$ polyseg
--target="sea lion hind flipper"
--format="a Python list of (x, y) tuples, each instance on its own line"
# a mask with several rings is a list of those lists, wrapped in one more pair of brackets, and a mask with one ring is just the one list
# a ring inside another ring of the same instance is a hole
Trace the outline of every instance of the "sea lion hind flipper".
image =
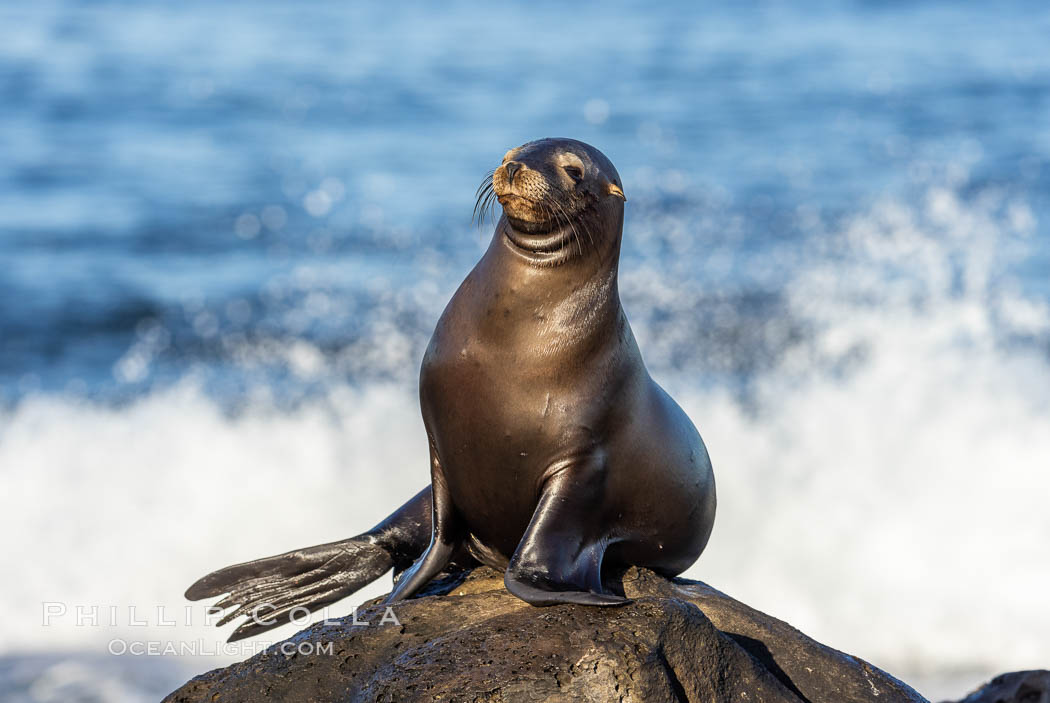
[(604, 591), (601, 575), (602, 561), (610, 539), (589, 535), (584, 525), (592, 519), (596, 497), (601, 495), (601, 484), (604, 480), (604, 465), (598, 456), (589, 456), (577, 461), (569, 461), (551, 468), (533, 517), (505, 573), (504, 583), (509, 591), (532, 605), (541, 606), (568, 603), (603, 606), (628, 604), (630, 599)]
[(345, 540), (296, 550), (222, 568), (203, 576), (186, 590), (185, 597), (190, 600), (200, 600), (225, 594), (231, 596), (216, 604), (219, 608), (231, 606), (238, 598), (251, 595), (266, 595), (299, 584), (310, 583), (339, 569), (368, 573), (385, 566), (377, 577), (393, 566), (393, 560), (383, 548), (360, 536)]
[(344, 540), (296, 550), (219, 569), (199, 579), (185, 593), (186, 599), (195, 600), (227, 595), (211, 608), (221, 611), (238, 606), (216, 624), (221, 626), (243, 615), (249, 616), (231, 635), (230, 642), (258, 634), (290, 621), (293, 609), (304, 608), (312, 612), (352, 594), (394, 568), (395, 572), (405, 569), (426, 549), (431, 531), (431, 489), (427, 486), (390, 516), (366, 533)]
[(350, 595), (390, 570), (395, 562), (384, 548), (359, 538), (345, 540), (298, 550), (220, 569), (200, 579), (187, 590), (186, 597), (192, 601), (228, 593), (226, 597), (211, 607), (214, 612), (236, 607), (216, 623), (220, 627), (243, 615), (248, 618), (231, 636), (230, 641), (261, 633), (290, 621), (292, 609), (303, 608), (312, 612)]

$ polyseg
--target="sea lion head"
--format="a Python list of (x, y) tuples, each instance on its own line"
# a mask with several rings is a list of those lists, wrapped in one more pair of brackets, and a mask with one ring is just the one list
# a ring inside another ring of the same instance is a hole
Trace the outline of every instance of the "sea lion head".
[(526, 143), (507, 152), (500, 165), (488, 176), (479, 189), (475, 212), (483, 214), (495, 198), (503, 208), (504, 234), (513, 246), (539, 263), (553, 265), (618, 242), (622, 226), (624, 195), (618, 173), (607, 157), (594, 147), (576, 140), (564, 138), (547, 138)]

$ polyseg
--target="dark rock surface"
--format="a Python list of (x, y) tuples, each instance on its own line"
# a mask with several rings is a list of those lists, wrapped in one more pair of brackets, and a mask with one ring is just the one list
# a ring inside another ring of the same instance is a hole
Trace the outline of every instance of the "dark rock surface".
[(398, 623), (379, 624), (386, 609), (376, 604), (357, 610), (358, 619), (372, 622), (369, 627), (353, 627), (348, 619), (314, 625), (286, 641), (290, 645), (332, 643), (330, 654), (283, 654), (279, 643), (247, 661), (201, 675), (167, 697), (164, 701), (470, 701), (485, 702), (582, 701), (586, 702), (711, 701), (777, 702), (924, 701), (914, 690), (870, 664), (822, 645), (783, 622), (755, 610), (699, 582), (665, 579), (645, 570), (631, 569), (622, 578), (623, 592), (634, 601), (622, 607), (603, 608), (569, 605), (535, 609), (504, 590), (501, 575), (486, 568), (435, 583), (420, 597), (395, 605)]
[(1033, 670), (1001, 674), (979, 689), (962, 699), (957, 703), (1050, 703), (1050, 670)]

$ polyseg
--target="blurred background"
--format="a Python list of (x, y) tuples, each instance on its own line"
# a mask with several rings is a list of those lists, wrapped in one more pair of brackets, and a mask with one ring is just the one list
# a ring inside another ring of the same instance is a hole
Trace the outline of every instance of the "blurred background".
[[(719, 515), (709, 548), (689, 573), (833, 646), (870, 660), (931, 696), (958, 696), (994, 672), (1050, 666), (1050, 278), (1050, 11), (1044, 3), (773, 2), (487, 6), (474, 4), (218, 3), (6, 2), (0, 9), (0, 529), (4, 537), (0, 614), (0, 698), (17, 701), (154, 701), (190, 676), (252, 654), (248, 649), (211, 654), (228, 633), (204, 625), (202, 604), (186, 609), (181, 593), (198, 576), (222, 565), (357, 534), (384, 516), (428, 481), (426, 446), (415, 393), (419, 361), (439, 312), (492, 236), (470, 225), (475, 188), (508, 148), (543, 136), (570, 136), (596, 145), (618, 166), (628, 198), (621, 277), (624, 304), (652, 374), (686, 409), (709, 444), (719, 487)], [(200, 643), (194, 656), (112, 656), (113, 639)], [(47, 624), (42, 603), (63, 602), (69, 611)], [(76, 606), (101, 608), (100, 623), (74, 618)], [(387, 590), (387, 578), (355, 600)]]

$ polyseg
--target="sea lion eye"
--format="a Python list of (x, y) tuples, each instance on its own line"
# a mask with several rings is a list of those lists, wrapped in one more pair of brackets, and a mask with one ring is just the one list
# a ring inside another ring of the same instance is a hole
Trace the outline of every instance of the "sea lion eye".
[(580, 181), (583, 177), (583, 171), (578, 166), (564, 166), (563, 169), (572, 179), (576, 181)]

